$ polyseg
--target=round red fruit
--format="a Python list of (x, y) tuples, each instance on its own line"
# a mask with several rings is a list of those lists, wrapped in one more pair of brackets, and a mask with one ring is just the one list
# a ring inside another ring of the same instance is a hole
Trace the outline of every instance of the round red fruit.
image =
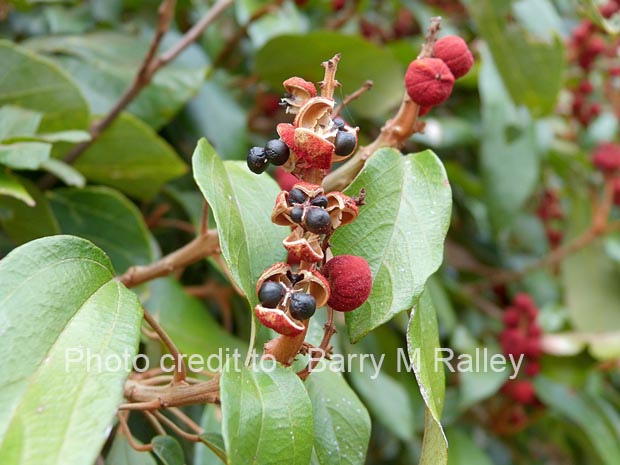
[(335, 310), (343, 312), (351, 311), (359, 307), (367, 300), (372, 288), (372, 277), (370, 268), (366, 260), (359, 256), (347, 255), (340, 255), (329, 260), (324, 267), (322, 271), (323, 275), (327, 278), (330, 284), (331, 294), (328, 305)]
[(421, 58), (411, 62), (405, 76), (405, 82), (408, 94), (412, 101), (423, 107), (439, 105), (448, 99), (452, 91), (454, 83), (454, 76), (448, 67), (441, 59), (435, 58)]

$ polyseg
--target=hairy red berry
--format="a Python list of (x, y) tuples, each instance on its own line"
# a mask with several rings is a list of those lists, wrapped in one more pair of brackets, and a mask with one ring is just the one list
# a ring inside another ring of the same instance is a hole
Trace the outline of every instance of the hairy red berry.
[(501, 332), (499, 338), (504, 354), (509, 355), (514, 355), (516, 356), (524, 354), (527, 348), (527, 338), (516, 328), (509, 328)]
[(593, 90), (593, 86), (589, 80), (585, 79), (580, 82), (578, 89), (580, 93), (585, 94), (590, 94)]
[(595, 150), (593, 154), (593, 162), (596, 168), (602, 172), (609, 173), (616, 171), (620, 168), (620, 145), (612, 143), (601, 143)]
[(534, 387), (529, 381), (524, 380), (522, 381), (514, 381), (509, 383), (509, 387), (507, 391), (508, 395), (517, 402), (521, 403), (526, 405), (534, 403), (536, 399), (536, 395)]
[(440, 59), (447, 65), (454, 77), (457, 79), (467, 74), (473, 65), (474, 59), (465, 41), (460, 36), (450, 35), (442, 38), (437, 41), (434, 47), (434, 57)]
[(526, 367), (526, 374), (531, 377), (535, 377), (536, 376), (540, 373), (541, 369), (540, 363), (536, 361), (529, 361)]
[(620, 178), (616, 178), (612, 180), (612, 184), (614, 195), (614, 204), (618, 206), (620, 206)]
[(454, 83), (454, 76), (448, 67), (441, 59), (435, 58), (422, 58), (411, 61), (405, 77), (405, 82), (408, 94), (412, 101), (423, 107), (430, 106), (434, 106), (443, 103), (450, 95), (452, 91)]
[(322, 271), (324, 276), (329, 280), (331, 291), (331, 296), (327, 304), (335, 310), (345, 312), (351, 311), (362, 305), (367, 299), (371, 291), (372, 285), (372, 277), (370, 268), (366, 260), (362, 257), (350, 255), (342, 255), (333, 258), (327, 262)]
[(504, 312), (503, 317), (503, 321), (506, 327), (515, 327), (519, 324), (520, 318), (520, 314), (518, 310), (514, 307), (510, 307)]
[(515, 295), (513, 301), (514, 305), (523, 311), (531, 307), (535, 307), (535, 303), (530, 295), (522, 292)]

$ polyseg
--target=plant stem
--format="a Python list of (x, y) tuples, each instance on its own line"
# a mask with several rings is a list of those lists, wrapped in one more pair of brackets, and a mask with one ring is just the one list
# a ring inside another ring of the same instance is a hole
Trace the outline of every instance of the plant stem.
[(185, 364), (184, 364), (182, 355), (170, 337), (165, 331), (146, 309), (143, 309), (144, 318), (151, 327), (157, 334), (162, 341), (167, 347), (173, 357), (175, 365), (173, 384), (178, 384), (184, 382), (187, 374)]

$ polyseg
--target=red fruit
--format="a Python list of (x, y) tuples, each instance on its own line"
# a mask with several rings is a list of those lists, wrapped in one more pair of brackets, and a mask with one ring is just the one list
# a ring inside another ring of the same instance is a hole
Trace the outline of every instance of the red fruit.
[(289, 191), (293, 188), (293, 186), (299, 182), (298, 178), (292, 174), (288, 172), (281, 167), (277, 167), (274, 174), (276, 181), (282, 190)]
[(528, 308), (531, 307), (535, 307), (535, 304), (531, 296), (525, 293), (519, 293), (514, 297), (513, 301), (514, 305), (523, 311)]
[(503, 321), (506, 327), (514, 327), (518, 326), (520, 319), (520, 315), (518, 310), (514, 307), (510, 307), (504, 312), (503, 317)]
[(434, 106), (443, 103), (450, 95), (452, 91), (454, 83), (454, 77), (447, 65), (441, 59), (435, 58), (423, 58), (412, 61), (409, 66), (405, 76), (405, 82), (408, 94), (412, 101), (421, 106)]
[(601, 107), (599, 103), (594, 103), (590, 106), (589, 111), (589, 116), (594, 118), (599, 116), (601, 113)]
[(575, 29), (573, 32), (573, 37), (576, 43), (578, 44), (582, 42), (588, 38), (588, 36), (592, 34), (594, 30), (594, 24), (588, 20), (583, 20)]
[(612, 180), (612, 185), (614, 192), (614, 204), (618, 206), (620, 206), (620, 178), (616, 178)]
[(331, 296), (327, 304), (335, 310), (345, 312), (351, 311), (359, 307), (367, 300), (372, 288), (372, 277), (370, 268), (366, 260), (359, 256), (347, 255), (340, 255), (329, 260), (323, 268), (322, 273), (329, 280), (331, 291)]
[(593, 154), (593, 162), (596, 168), (603, 172), (608, 173), (614, 172), (620, 168), (620, 145), (612, 143), (601, 143), (595, 150)]
[(515, 381), (508, 383), (511, 385), (508, 391), (508, 395), (515, 400), (515, 401), (526, 405), (534, 403), (536, 399), (536, 395), (535, 390), (532, 384), (528, 381), (522, 380), (524, 381)]
[(334, 11), (338, 11), (344, 8), (346, 4), (346, 0), (332, 0), (332, 10)]
[(620, 9), (620, 6), (613, 1), (609, 1), (609, 2), (599, 8), (599, 10), (601, 14), (604, 18), (608, 18), (610, 17)]
[(598, 36), (594, 36), (589, 39), (587, 46), (587, 50), (586, 48), (588, 54), (594, 56), (598, 55), (606, 50), (607, 46), (606, 42), (602, 37)]
[(580, 82), (578, 89), (580, 93), (585, 94), (590, 94), (593, 90), (593, 86), (589, 80), (585, 79), (584, 80)]
[(551, 249), (554, 249), (558, 247), (561, 243), (563, 239), (563, 233), (561, 230), (551, 229), (547, 229), (546, 232), (547, 236)]
[(542, 334), (543, 332), (541, 327), (536, 324), (531, 324), (528, 329), (528, 335), (532, 338), (539, 338)]
[(505, 329), (505, 330), (501, 332), (499, 338), (504, 354), (509, 355), (520, 355), (524, 354), (527, 348), (527, 338), (516, 328)]
[(420, 117), (422, 117), (429, 113), (432, 109), (434, 107), (430, 106), (422, 106), (424, 107), (420, 107), (418, 115)]
[(457, 79), (467, 74), (473, 65), (474, 59), (466, 43), (461, 37), (452, 35), (443, 37), (437, 41), (434, 47), (434, 57), (442, 60), (448, 67), (456, 79)]
[(538, 339), (530, 339), (526, 341), (526, 346), (525, 355), (528, 357), (535, 358), (539, 358), (542, 354), (542, 350), (540, 342)]
[(533, 361), (529, 361), (526, 367), (526, 374), (531, 377), (533, 377), (539, 374), (541, 370), (541, 367), (539, 362)]

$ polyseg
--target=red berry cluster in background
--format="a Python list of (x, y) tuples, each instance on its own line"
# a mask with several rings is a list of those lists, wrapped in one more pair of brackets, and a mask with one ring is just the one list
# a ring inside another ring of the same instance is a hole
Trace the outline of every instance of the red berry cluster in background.
[(620, 144), (614, 143), (602, 143), (597, 146), (592, 155), (592, 161), (596, 169), (600, 171), (611, 185), (614, 193), (614, 203), (620, 207)]
[(451, 35), (443, 37), (435, 43), (433, 57), (422, 57), (411, 62), (405, 76), (405, 81), (407, 92), (412, 101), (420, 106), (420, 115), (424, 115), (433, 107), (446, 101), (452, 92), (455, 80), (467, 74), (473, 65), (474, 59), (465, 41), (460, 37)]
[(524, 405), (531, 405), (537, 402), (535, 391), (530, 379), (536, 376), (540, 371), (540, 358), (542, 354), (541, 343), (542, 330), (537, 323), (538, 309), (534, 301), (528, 294), (522, 293), (516, 295), (511, 306), (507, 308), (503, 316), (504, 330), (500, 333), (499, 340), (505, 355), (511, 355), (516, 358), (524, 355), (524, 362), (518, 377), (505, 383), (501, 391), (507, 396), (518, 403)]
[(564, 219), (565, 215), (557, 192), (553, 190), (547, 189), (543, 192), (537, 211), (537, 215), (543, 223), (550, 246), (553, 249), (557, 248), (560, 244), (563, 238), (563, 233), (559, 222)]
[[(590, 77), (597, 60), (607, 57), (613, 58), (616, 54), (617, 42), (614, 41), (589, 19), (583, 19), (574, 30), (568, 44), (569, 56), (577, 66), (577, 72), (580, 76), (580, 82), (573, 88), (572, 117), (583, 126), (587, 127), (601, 112), (601, 104), (595, 101), (594, 89)], [(601, 15), (607, 18), (620, 11), (620, 1), (612, 0), (600, 8)], [(605, 62), (604, 70), (609, 77), (620, 76), (620, 67), (614, 64), (608, 66)]]

